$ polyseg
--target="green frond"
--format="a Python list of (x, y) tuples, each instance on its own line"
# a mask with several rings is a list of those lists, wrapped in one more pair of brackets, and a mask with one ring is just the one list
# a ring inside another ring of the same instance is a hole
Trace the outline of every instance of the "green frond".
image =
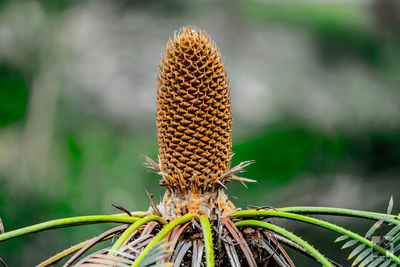
[[(395, 262), (388, 259), (377, 260), (377, 257), (374, 257), (374, 252), (371, 248), (366, 246), (366, 244), (359, 244), (356, 248), (352, 250), (348, 258), (349, 260), (358, 255), (353, 262), (352, 266), (359, 264), (359, 266), (376, 266), (379, 264), (389, 264)], [(376, 247), (378, 246), (386, 250), (388, 254), (390, 247), (395, 245), (395, 244), (400, 238), (400, 224), (394, 224), (394, 227), (378, 242), (374, 246)], [(391, 197), (388, 206), (387, 210), (387, 214), (382, 214), (381, 218), (375, 222), (365, 235), (364, 238), (371, 238), (376, 231), (381, 228), (382, 224), (389, 218), (390, 218), (393, 207), (393, 197)], [(342, 249), (350, 247), (360, 242), (358, 239), (353, 239), (343, 244)], [(395, 256), (395, 252), (394, 248), (392, 252)], [(398, 237), (396, 242), (397, 235)]]
[(248, 226), (259, 227), (270, 230), (277, 233), (294, 242), (303, 248), (309, 253), (319, 262), (324, 266), (333, 266), (327, 258), (322, 255), (319, 251), (314, 248), (308, 243), (304, 240), (296, 235), (290, 232), (285, 229), (275, 225), (269, 223), (256, 220), (245, 220), (234, 223), (237, 226)]
[[(280, 209), (258, 210), (247, 210), (234, 212), (229, 218), (284, 218), (304, 222), (333, 231), (341, 235), (334, 242), (344, 242), (342, 249), (353, 247), (348, 259), (354, 259), (351, 266), (389, 266), (393, 264), (400, 264), (399, 255), (395, 256), (400, 250), (400, 221), (399, 216), (388, 214), (346, 209), (322, 207), (287, 207)], [(112, 222), (117, 223), (125, 223), (124, 228), (118, 231), (121, 235), (110, 249), (88, 256), (85, 262), (89, 263), (100, 262), (105, 265), (113, 263), (119, 266), (134, 266), (139, 267), (154, 266), (159, 259), (170, 252), (160, 243), (166, 235), (179, 225), (187, 222), (198, 216), (193, 214), (187, 214), (168, 223), (165, 219), (154, 215), (146, 216), (146, 212), (132, 212), (133, 217), (126, 214), (82, 216), (54, 220), (0, 234), (0, 241), (3, 241), (28, 234), (51, 229), (80, 225)], [(279, 234), (298, 245), (313, 257), (325, 266), (332, 266), (331, 261), (298, 236), (278, 226), (257, 220), (243, 220), (231, 225), (238, 231), (235, 226), (252, 226), (265, 228)], [(304, 214), (349, 216), (362, 218), (376, 221), (363, 237), (349, 230), (326, 221), (311, 217)], [(156, 221), (165, 225), (156, 236), (151, 235), (138, 251), (133, 254), (126, 250), (121, 250), (123, 245), (135, 230), (151, 221)], [(74, 253), (76, 254), (70, 259), (76, 259), (84, 253), (92, 246), (97, 243), (111, 238), (114, 234), (103, 235), (85, 241), (63, 251), (43, 262), (39, 266), (48, 266)], [(204, 215), (199, 218), (204, 238), (205, 261), (207, 267), (215, 267), (214, 256), (213, 239), (211, 229), (210, 219)], [(382, 242), (374, 243), (368, 239), (385, 223), (393, 227), (384, 235)], [(393, 208), (393, 199), (390, 200), (387, 211), (391, 212)], [(385, 257), (377, 258), (373, 255), (377, 252)], [(390, 252), (389, 242), (395, 246)], [(169, 262), (159, 266), (168, 266)], [(244, 253), (249, 252), (245, 249)]]
[[(373, 220), (380, 220), (384, 216), (388, 214), (364, 211), (349, 209), (330, 207), (323, 207), (301, 206), (297, 207), (290, 207), (278, 208), (277, 211), (288, 212), (292, 213), (305, 214), (327, 215), (340, 216), (345, 216), (363, 218)], [(384, 221), (387, 223), (400, 224), (400, 216), (396, 215), (391, 215)]]
[[(127, 228), (114, 244), (111, 249), (111, 250), (118, 250), (121, 246), (129, 237), (136, 229), (150, 221), (157, 221), (163, 224), (167, 224), (166, 220), (160, 217), (155, 215), (151, 215), (143, 218), (139, 220), (134, 223), (128, 228)], [(111, 251), (107, 254), (112, 255), (113, 255), (113, 251)]]
[(94, 215), (90, 216), (83, 216), (66, 218), (53, 220), (41, 223), (11, 231), (0, 235), (0, 242), (13, 238), (29, 234), (47, 230), (65, 227), (72, 226), (91, 224), (104, 223), (133, 223), (140, 219), (140, 217), (136, 217), (125, 215)]
[(349, 230), (331, 223), (318, 219), (298, 214), (284, 212), (273, 210), (247, 210), (243, 211), (239, 211), (232, 213), (231, 218), (246, 217), (277, 217), (290, 219), (304, 222), (324, 228), (338, 233), (344, 235), (346, 235), (362, 244), (366, 244), (365, 245), (390, 259), (395, 263), (400, 264), (400, 259), (395, 255), (389, 251), (375, 244), (369, 240)]
[(175, 219), (165, 226), (152, 240), (146, 247), (143, 251), (131, 266), (134, 267), (139, 267), (141, 262), (142, 262), (153, 246), (154, 247), (157, 243), (161, 242), (164, 237), (177, 226), (191, 220), (192, 219), (198, 215), (192, 214), (187, 214), (183, 216)]
[(215, 267), (214, 260), (213, 240), (212, 235), (210, 221), (208, 217), (206, 216), (200, 216), (200, 222), (201, 224), (204, 237), (205, 246), (205, 250), (206, 266), (209, 267)]

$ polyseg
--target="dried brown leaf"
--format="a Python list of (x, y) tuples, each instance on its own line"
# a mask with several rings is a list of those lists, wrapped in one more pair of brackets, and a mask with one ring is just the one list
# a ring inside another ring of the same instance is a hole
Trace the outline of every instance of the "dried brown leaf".
[(221, 218), (221, 220), (225, 225), (228, 230), (231, 234), (232, 236), (239, 245), (239, 246), (243, 252), (248, 263), (250, 267), (257, 267), (257, 265), (250, 249), (246, 241), (239, 230), (229, 218)]
[(122, 225), (111, 229), (92, 239), (81, 249), (76, 253), (75, 253), (73, 257), (72, 257), (66, 262), (64, 266), (66, 267), (71, 266), (73, 262), (74, 262), (87, 251), (92, 247), (109, 236), (124, 230), (128, 227), (127, 223), (126, 225)]

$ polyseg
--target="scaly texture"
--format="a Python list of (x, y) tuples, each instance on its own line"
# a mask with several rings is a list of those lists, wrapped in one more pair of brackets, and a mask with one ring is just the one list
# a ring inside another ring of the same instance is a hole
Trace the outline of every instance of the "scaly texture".
[(157, 122), (160, 162), (161, 168), (165, 174), (164, 179), (166, 184), (173, 184), (180, 183), (186, 187), (191, 180), (203, 184), (208, 178), (208, 184), (212, 185), (220, 181), (222, 176), (229, 170), (231, 151), (231, 133), (232, 123), (228, 84), (221, 56), (214, 43), (208, 38), (207, 34), (197, 29), (183, 28), (174, 37), (174, 41), (170, 39), (165, 50), (165, 57), (159, 67), (157, 106)]
[(188, 212), (203, 215), (219, 215), (226, 216), (234, 210), (234, 206), (228, 199), (224, 192), (226, 182), (230, 179), (238, 179), (234, 174), (241, 170), (241, 166), (230, 170), (232, 122), (228, 84), (221, 56), (213, 41), (203, 32), (196, 28), (183, 28), (169, 40), (159, 67), (157, 98), (157, 124), (159, 148), (159, 163), (147, 159), (150, 167), (158, 171), (163, 177), (161, 184), (168, 188), (163, 200), (158, 208), (164, 216), (179, 216)]

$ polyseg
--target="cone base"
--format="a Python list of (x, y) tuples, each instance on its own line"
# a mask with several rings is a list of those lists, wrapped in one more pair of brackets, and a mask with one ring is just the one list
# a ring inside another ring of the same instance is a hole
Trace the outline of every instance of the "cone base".
[(235, 211), (235, 207), (231, 201), (228, 198), (223, 189), (212, 192), (204, 192), (200, 194), (195, 194), (190, 191), (182, 193), (167, 190), (161, 203), (157, 207), (159, 211), (164, 218), (172, 218), (181, 216), (188, 213), (209, 216), (211, 219), (230, 216), (228, 215)]

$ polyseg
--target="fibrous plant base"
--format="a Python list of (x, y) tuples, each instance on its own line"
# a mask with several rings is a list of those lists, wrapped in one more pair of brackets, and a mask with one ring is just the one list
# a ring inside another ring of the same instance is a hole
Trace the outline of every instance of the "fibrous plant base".
[[(39, 266), (49, 266), (75, 253), (65, 266), (70, 266), (80, 260), (76, 266), (163, 266), (158, 263), (169, 261), (165, 266), (195, 266), (201, 261), (203, 265), (210, 266), (294, 266), (282, 246), (293, 249), (315, 260), (324, 266), (348, 266), (347, 264), (341, 265), (329, 259), (303, 239), (279, 226), (265, 221), (269, 218), (282, 218), (307, 223), (316, 227), (321, 227), (341, 235), (337, 238), (336, 242), (344, 242), (343, 249), (354, 247), (349, 257), (355, 265), (372, 267), (377, 266), (388, 266), (393, 267), (400, 264), (399, 254), (400, 250), (400, 216), (391, 215), (389, 207), (387, 214), (336, 208), (314, 207), (290, 207), (277, 209), (264, 209), (236, 211), (231, 216), (210, 221), (208, 217), (189, 214), (167, 221), (160, 217), (142, 212), (135, 212), (128, 215), (116, 215), (84, 216), (54, 220), (0, 234), (0, 242), (20, 236), (45, 230), (76, 225), (110, 222), (125, 223), (96, 237), (73, 246), (42, 262)], [(308, 215), (330, 215), (354, 217), (377, 221), (364, 237), (344, 228)], [(82, 259), (87, 250), (101, 242), (114, 237), (113, 247), (98, 251)], [(391, 225), (382, 242), (375, 244), (368, 239), (384, 224)]]
[[(239, 230), (229, 218), (210, 221), (211, 232), (214, 239), (212, 243), (214, 252), (214, 262), (216, 266), (231, 266), (235, 267), (244, 266), (294, 266), (290, 258), (280, 244), (277, 238), (291, 242), (289, 240), (272, 232), (261, 229), (255, 230), (249, 227)], [(139, 227), (129, 235), (118, 250), (107, 248), (90, 254), (78, 261), (76, 260), (82, 255), (91, 247), (102, 241), (111, 234), (115, 234), (114, 238), (119, 237), (128, 227), (128, 225), (123, 225), (112, 229), (93, 239), (84, 246), (72, 257), (66, 262), (65, 266), (97, 266), (99, 263), (107, 266), (113, 266), (113, 264), (121, 266), (130, 266), (151, 242), (163, 228), (156, 222), (152, 221)], [(201, 266), (204, 262), (204, 257), (206, 252), (202, 226), (194, 220), (176, 226), (167, 236), (163, 241), (153, 248), (153, 252), (157, 257), (148, 258), (146, 262), (168, 265), (168, 262), (173, 262), (174, 266)], [(43, 262), (40, 266), (47, 266), (47, 262)], [(142, 261), (141, 266), (147, 266)]]

